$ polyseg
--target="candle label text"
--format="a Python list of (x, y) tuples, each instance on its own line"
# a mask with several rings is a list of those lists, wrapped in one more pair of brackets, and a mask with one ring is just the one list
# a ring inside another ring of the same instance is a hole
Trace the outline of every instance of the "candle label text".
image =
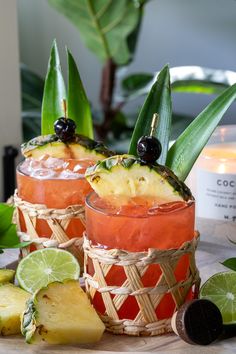
[(230, 221), (236, 222), (236, 174), (220, 174), (198, 169), (197, 172), (197, 184), (196, 199), (197, 215), (198, 217), (221, 220)]

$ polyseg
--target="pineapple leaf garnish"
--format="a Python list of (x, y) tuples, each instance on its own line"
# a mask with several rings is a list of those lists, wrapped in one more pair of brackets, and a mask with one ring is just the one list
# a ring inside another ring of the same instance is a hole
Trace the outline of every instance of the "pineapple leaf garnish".
[(137, 156), (136, 145), (140, 137), (144, 135), (150, 135), (150, 131), (153, 114), (158, 112), (159, 120), (156, 132), (154, 136), (158, 138), (162, 146), (162, 152), (158, 162), (163, 165), (165, 164), (177, 175), (180, 180), (184, 181), (191, 170), (194, 163), (220, 121), (224, 114), (236, 98), (236, 84), (228, 88), (207, 106), (193, 121), (178, 138), (168, 152), (171, 127), (171, 95), (169, 69), (166, 65), (159, 74), (156, 81), (153, 85), (145, 101), (137, 120), (131, 140), (129, 153)]
[(166, 164), (179, 178), (179, 179), (184, 181), (188, 175), (194, 163), (220, 121), (226, 111), (236, 98), (236, 83), (234, 85), (228, 88), (207, 106), (193, 121), (179, 137), (169, 150)]
[(0, 250), (7, 248), (17, 248), (29, 245), (30, 243), (31, 242), (26, 242), (20, 243), (18, 238), (16, 229), (16, 225), (12, 223), (12, 219), (14, 210), (14, 207), (3, 203), (0, 203)]
[(77, 127), (76, 129), (76, 133), (84, 135), (92, 139), (93, 137), (93, 128), (91, 111), (89, 102), (86, 95), (75, 61), (72, 55), (68, 49), (67, 50), (68, 75), (68, 99), (67, 103), (68, 111), (68, 116), (75, 122)]
[(44, 89), (42, 106), (42, 110), (41, 131), (42, 135), (53, 134), (54, 132), (54, 121), (63, 115), (63, 108), (62, 103), (66, 96), (66, 91), (64, 82), (63, 77), (61, 71), (60, 60), (56, 40), (54, 40), (50, 55)]
[(154, 135), (160, 142), (162, 146), (162, 153), (158, 161), (161, 164), (165, 164), (168, 150), (170, 136), (171, 126), (172, 107), (171, 98), (170, 79), (169, 68), (167, 64), (160, 72), (147, 97), (142, 107), (137, 120), (132, 136), (129, 150), (129, 154), (137, 155), (136, 149), (137, 143), (141, 136), (150, 134), (150, 129), (154, 113), (158, 113), (159, 117), (158, 126), (154, 134)]

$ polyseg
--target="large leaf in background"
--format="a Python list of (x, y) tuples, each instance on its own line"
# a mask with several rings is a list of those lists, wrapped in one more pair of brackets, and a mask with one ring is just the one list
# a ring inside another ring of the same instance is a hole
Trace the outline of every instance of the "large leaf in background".
[(127, 42), (128, 46), (131, 56), (131, 61), (132, 59), (132, 57), (135, 52), (138, 40), (140, 30), (142, 21), (143, 11), (143, 6), (150, 0), (134, 0), (132, 1), (136, 4), (134, 5), (139, 8), (139, 11), (137, 24), (134, 29), (129, 35), (127, 38)]
[(147, 85), (149, 85), (153, 80), (153, 75), (148, 73), (136, 73), (127, 76), (122, 80), (121, 85), (125, 93), (129, 94), (133, 93), (137, 90), (141, 89)]
[(23, 140), (24, 142), (28, 141), (33, 138), (40, 135), (41, 133), (41, 115), (40, 111), (23, 111), (21, 115), (22, 119), (23, 129)]
[[(170, 68), (170, 74), (172, 90), (174, 92), (183, 92), (205, 94), (218, 94), (236, 82), (236, 72), (225, 70), (218, 70), (195, 66), (182, 66), (178, 67)], [(121, 83), (121, 87), (123, 90), (123, 94), (117, 99), (120, 101), (130, 101), (148, 93), (152, 85), (155, 81), (158, 73), (151, 74), (149, 73), (139, 73), (135, 74), (132, 74), (124, 78)]]
[(227, 89), (221, 94), (204, 109), (185, 130), (176, 141), (169, 150), (166, 163), (181, 180), (185, 180), (198, 156), (206, 144), (211, 135), (226, 111), (236, 98), (236, 84)]
[(68, 71), (68, 99), (67, 101), (68, 117), (74, 120), (76, 124), (76, 133), (84, 135), (93, 138), (93, 126), (90, 105), (85, 92), (75, 61), (71, 53), (67, 49)]
[(146, 99), (138, 117), (131, 140), (129, 151), (130, 154), (136, 155), (136, 149), (137, 143), (139, 139), (142, 135), (150, 135), (152, 118), (154, 113), (159, 113), (159, 118), (158, 125), (156, 130), (155, 135), (161, 143), (162, 147), (162, 152), (158, 162), (162, 164), (165, 164), (169, 143), (171, 127), (171, 123), (172, 107), (171, 101), (170, 82), (169, 69), (166, 65), (160, 72), (156, 81), (152, 87)]
[(38, 75), (30, 70), (26, 65), (22, 64), (21, 64), (20, 68), (21, 78), (21, 89), (22, 107), (23, 111), (28, 110), (40, 110), (41, 108), (43, 94), (44, 80)]
[(50, 134), (54, 133), (54, 124), (55, 120), (64, 115), (63, 107), (62, 105), (63, 99), (66, 99), (66, 94), (64, 82), (61, 71), (59, 55), (56, 42), (54, 39), (53, 45), (51, 51), (45, 83), (44, 90), (43, 100), (42, 105), (42, 111), (41, 132), (43, 135)]
[(109, 58), (112, 58), (114, 62), (120, 65), (126, 64), (130, 61), (132, 54), (130, 51), (130, 47), (127, 42), (128, 38), (131, 34), (135, 30), (139, 23), (141, 7), (139, 6), (139, 1), (123, 0), (116, 1), (106, 0), (48, 0), (50, 4), (67, 17), (79, 30), (82, 38), (88, 48), (97, 55), (100, 60), (105, 61)]

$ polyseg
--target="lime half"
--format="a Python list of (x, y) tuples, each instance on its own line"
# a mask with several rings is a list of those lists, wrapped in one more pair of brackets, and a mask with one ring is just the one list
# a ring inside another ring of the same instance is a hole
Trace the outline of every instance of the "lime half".
[(46, 248), (35, 251), (31, 253), (21, 260), (19, 264), (16, 272), (16, 276), (20, 286), (27, 291), (33, 293), (37, 290), (48, 285), (50, 283), (56, 281), (62, 281), (65, 279), (78, 279), (80, 272), (80, 268), (78, 263), (76, 259), (72, 254), (67, 251), (62, 250), (54, 248)]
[(225, 324), (236, 324), (236, 272), (221, 272), (214, 275), (205, 282), (201, 288), (200, 293), (200, 298), (210, 299), (219, 309), (222, 315), (224, 325)]

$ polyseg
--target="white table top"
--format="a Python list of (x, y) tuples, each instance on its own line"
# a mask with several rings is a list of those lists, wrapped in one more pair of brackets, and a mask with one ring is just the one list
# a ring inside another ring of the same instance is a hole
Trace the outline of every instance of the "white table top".
[[(186, 343), (173, 334), (165, 335), (157, 337), (140, 337), (142, 338), (123, 336), (117, 336), (106, 333), (103, 338), (99, 343), (82, 347), (78, 346), (52, 346), (46, 345), (42, 346), (30, 345), (25, 344), (23, 338), (10, 336), (0, 339), (0, 354), (35, 353), (97, 353), (132, 352), (149, 353), (151, 352), (185, 354), (189, 353), (193, 354), (202, 353), (236, 353), (236, 328), (235, 330), (235, 337), (225, 338), (210, 345), (205, 347), (199, 346), (193, 346)], [(227, 229), (224, 236), (222, 233), (216, 232), (214, 230), (212, 235), (201, 234), (201, 240), (198, 247), (197, 254), (197, 265), (200, 271), (202, 282), (204, 282), (212, 275), (219, 271), (226, 271), (227, 269), (219, 263), (227, 258), (236, 257), (236, 245), (233, 245), (226, 239)], [(18, 254), (18, 250), (7, 250), (0, 257), (0, 267), (3, 267), (17, 259)], [(199, 222), (198, 227), (200, 231), (202, 226)], [(234, 229), (236, 238), (236, 223)]]

